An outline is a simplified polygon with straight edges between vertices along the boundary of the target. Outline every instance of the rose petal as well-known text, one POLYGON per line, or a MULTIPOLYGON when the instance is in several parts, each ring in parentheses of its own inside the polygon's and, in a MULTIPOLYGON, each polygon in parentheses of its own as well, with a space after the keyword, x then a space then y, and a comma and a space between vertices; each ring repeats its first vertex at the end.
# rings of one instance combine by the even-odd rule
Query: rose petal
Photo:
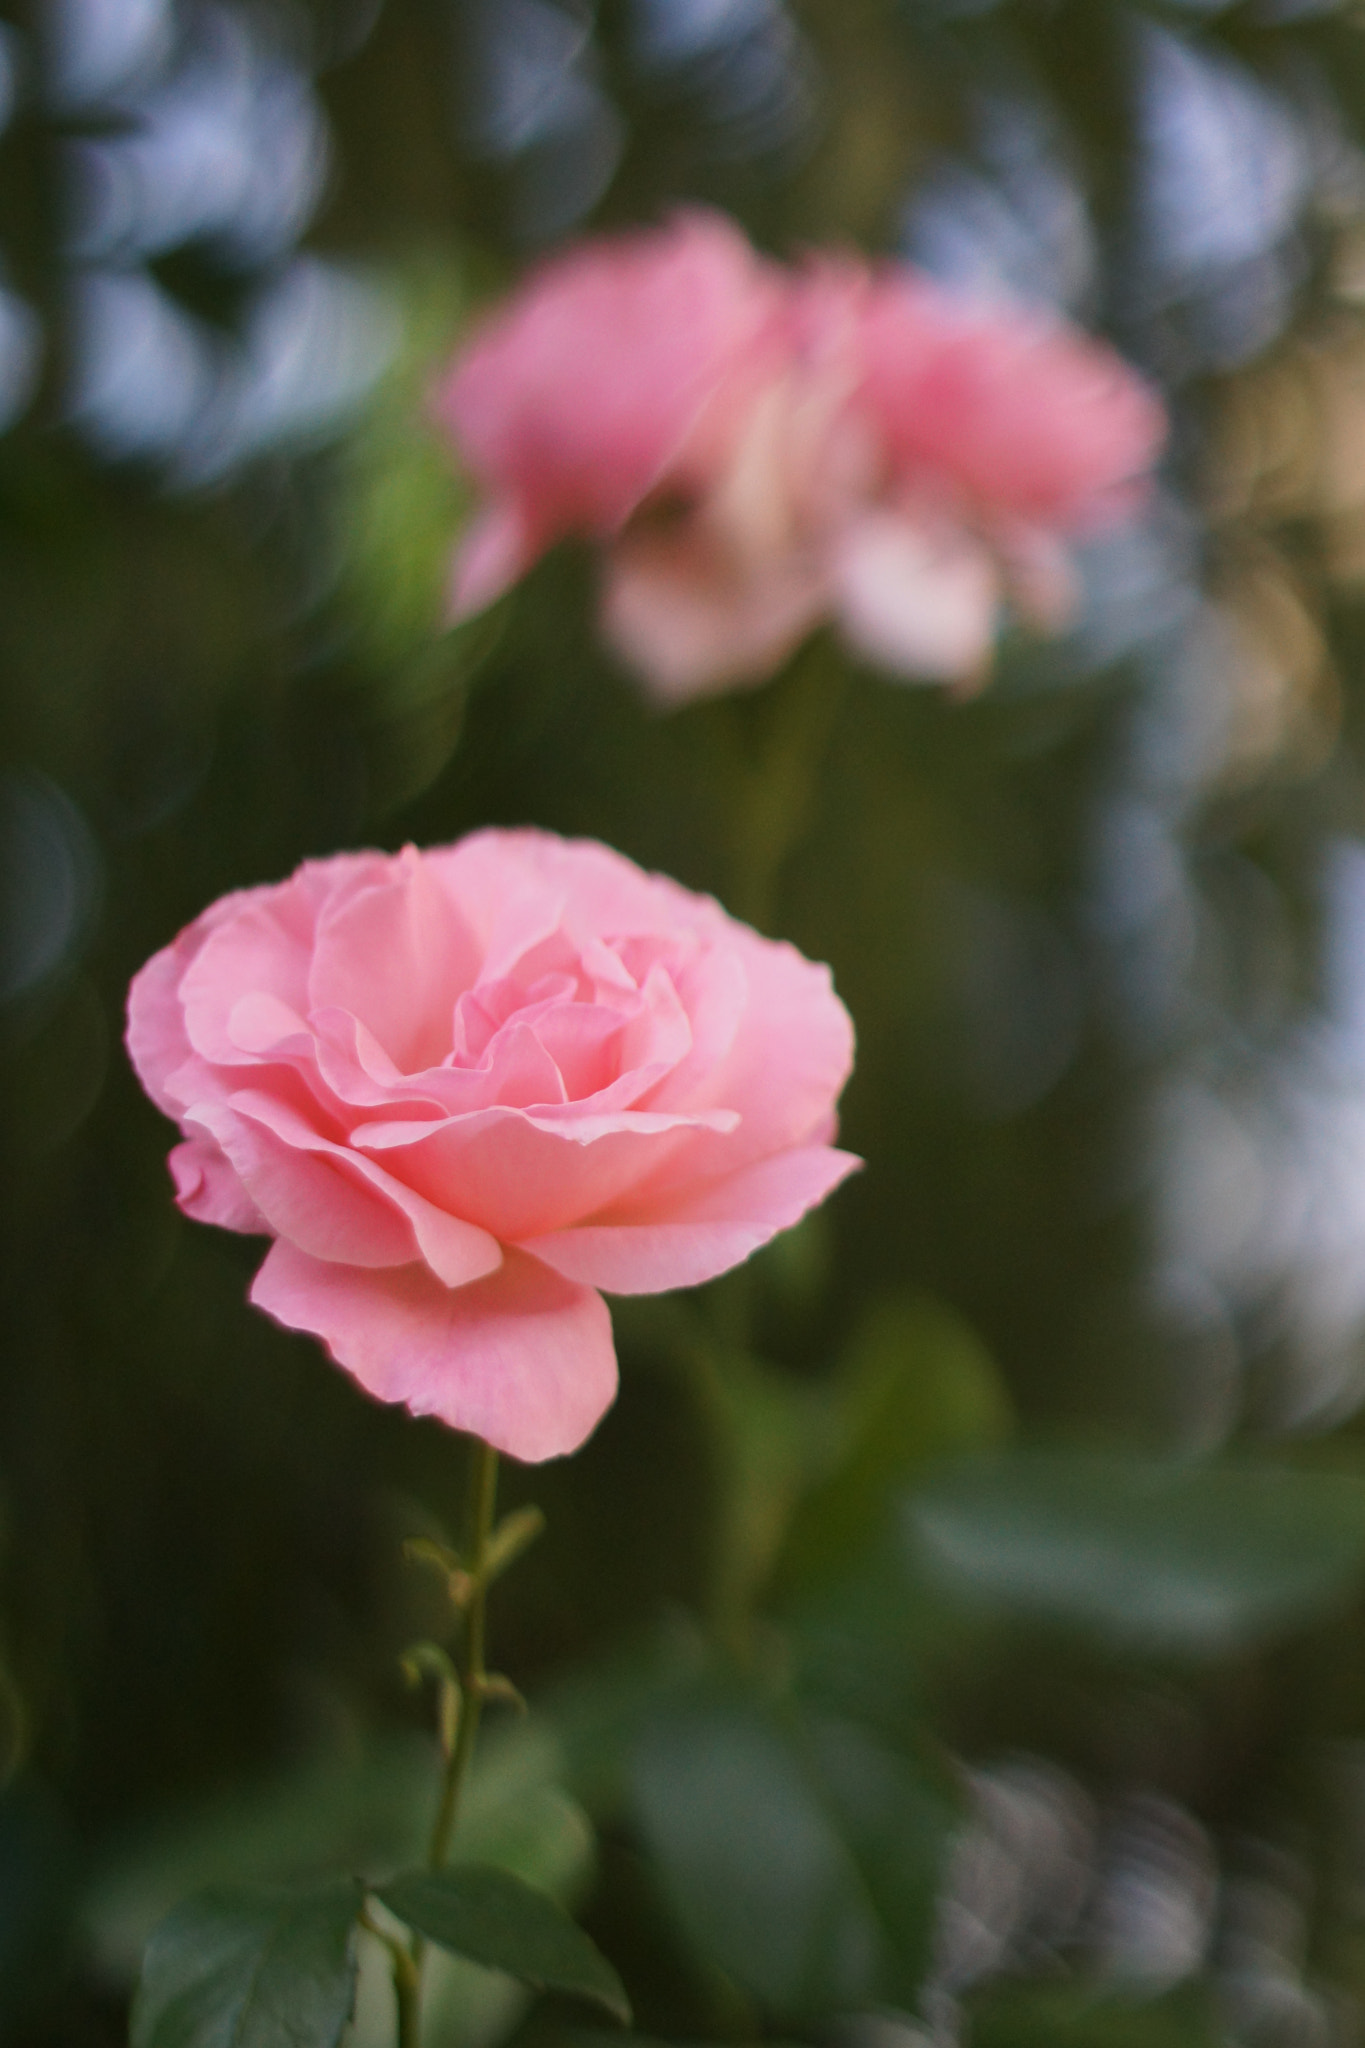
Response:
POLYGON ((332 1356, 372 1394, 467 1431, 516 1458, 532 1463, 573 1451, 585 1440, 615 1396, 617 1377, 610 1316, 599 1294, 572 1284, 526 1254, 510 1252, 500 1272, 465 1287, 448 1291, 420 1264, 380 1271, 323 1263, 281 1240, 270 1251, 251 1289, 251 1301, 285 1325, 320 1337, 332 1356))
POLYGON ((311 1054, 312 1042, 308 1025, 298 1013, 276 996, 258 989, 251 991, 232 1004, 226 1019, 227 1037, 237 1049, 259 1057, 282 1056, 294 1059, 311 1054))
POLYGON ((1049 322, 1022 308, 971 306, 907 271, 887 270, 869 294, 861 331, 867 374, 861 401, 878 424, 894 460, 917 476, 933 468, 956 480, 979 505, 1055 526, 1074 527, 1126 507, 1134 480, 1151 467, 1165 435, 1165 416, 1157 396, 1114 351, 1059 322, 1049 322))
POLYGON ((451 625, 484 610, 518 580, 540 550, 517 506, 496 501, 474 520, 464 534, 452 564, 447 615, 451 625))
POLYGON ((329 1158, 323 1149, 309 1150, 282 1143, 266 1124, 226 1102, 204 1101, 182 1115, 182 1128, 199 1138, 208 1138, 220 1149, 271 1231, 291 1237, 320 1259, 382 1266, 409 1263, 419 1249, 409 1222, 395 1206, 384 1201, 338 1158, 329 1158))
POLYGON ((624 1112, 598 1119, 583 1118, 570 1103, 559 1114, 494 1108, 424 1129, 405 1124, 367 1125, 355 1132, 352 1143, 381 1156, 389 1173, 439 1208, 454 1209, 507 1244, 578 1223, 622 1199, 634 1186, 665 1171, 681 1146, 709 1127, 717 1140, 740 1123, 735 1112, 716 1111, 694 1116, 624 1112))
POLYGON ((761 1162, 669 1204, 633 1209, 628 1222, 591 1224, 524 1242, 521 1248, 546 1262, 566 1278, 619 1294, 649 1293, 700 1284, 740 1263, 780 1231, 792 1225, 862 1163, 852 1154, 823 1147, 792 1151, 761 1162))
POLYGON ((184 1064, 191 1052, 177 989, 190 958, 183 934, 180 940, 151 957, 130 985, 125 1041, 133 1065, 145 1089, 164 1114, 177 1119, 180 1107, 166 1094, 165 1083, 168 1077, 184 1064))
POLYGON ((477 328, 436 397, 436 412, 498 504, 513 504, 537 551, 566 532, 609 533, 633 511, 690 441, 723 444, 730 406, 724 386, 737 380, 747 390, 772 346, 765 337, 785 299, 785 289, 736 228, 722 216, 694 210, 659 229, 631 232, 581 245, 543 264, 509 303, 477 328), (708 410, 721 415, 707 434, 697 434, 708 410))
POLYGON ((655 1093, 650 1107, 666 1108, 696 1100, 734 1048, 750 996, 751 979, 744 962, 750 933, 731 923, 727 937, 730 942, 718 947, 700 946, 675 967, 672 978, 689 1021, 692 1043, 687 1053, 655 1093), (746 933, 736 944, 734 933, 746 933))
POLYGON ((179 991, 187 1036, 195 1053, 213 1065, 255 1066, 262 1055, 237 1043, 230 1032, 232 1010, 248 995, 268 995, 299 1018, 307 1014, 309 949, 307 939, 290 930, 288 897, 298 891, 297 877, 281 887, 276 902, 263 892, 207 935, 182 977, 179 991))
POLYGON ((645 528, 627 533, 608 550, 601 617, 605 634, 662 707, 673 707, 744 684, 756 684, 770 674, 812 628, 826 607, 828 595, 821 569, 809 552, 793 548, 763 565, 746 569, 723 542, 694 521, 677 530, 660 532, 645 528))
POLYGON ((135 1069, 154 1102, 173 1118, 180 1114, 177 1105, 166 1096, 165 1081, 192 1054, 180 991, 184 977, 215 929, 235 919, 248 907, 275 893, 273 886, 234 892, 220 899, 171 943, 152 957, 134 978, 129 991, 126 1043, 135 1069))
POLYGON ((189 1217, 247 1234, 268 1233, 270 1226, 251 1200, 231 1164, 212 1140, 196 1137, 172 1149, 167 1163, 176 1188, 177 1205, 189 1217))
POLYGON ((463 919, 415 849, 409 848, 387 864, 381 880, 353 896, 336 914, 324 913, 320 921, 308 978, 308 1008, 340 1008, 362 1021, 401 1071, 409 1075, 439 1064, 451 1050, 454 1005, 479 972, 479 951, 463 919))
MULTIPOLYGON (((555 1043, 555 1053, 562 1071, 574 1073, 579 1085, 568 1090, 571 1098, 583 1103, 584 1111, 598 1117, 639 1106, 648 1109, 643 1099, 674 1071, 693 1048, 692 1026, 668 971, 657 963, 650 971, 632 1011, 617 1010, 615 1037, 606 1041, 602 1051, 611 1053, 617 1076, 593 1086, 594 1077, 583 1060, 571 1061, 572 1050, 555 1043)), ((580 1004, 574 1007, 580 1016, 600 1015, 592 1006, 580 1004)), ((553 1043, 558 1033, 553 1025, 548 1035, 553 1043)))
POLYGON ((382 1107, 392 1114, 407 1112, 430 1119, 461 1105, 447 1099, 449 1070, 441 1066, 412 1076, 403 1075, 367 1027, 349 1012, 329 1007, 313 1009, 309 1020, 314 1036, 314 1056, 318 1076, 332 1099, 333 1110, 348 1129, 359 1120, 350 1111, 382 1107))
POLYGON ((834 991, 829 967, 808 960, 790 943, 768 940, 742 925, 730 925, 731 948, 744 982, 744 997, 730 1049, 707 1065, 687 1063, 656 1092, 657 1108, 718 1103, 741 1105, 742 1117, 732 1136, 723 1139, 698 1127, 669 1167, 669 1184, 678 1188, 727 1174, 752 1161, 810 1143, 851 1071, 854 1046, 851 1018, 834 991))
POLYGON ((686 890, 667 877, 640 870, 611 849, 594 841, 567 841, 543 830, 488 828, 423 856, 427 865, 464 916, 485 954, 480 979, 503 977, 519 967, 536 947, 561 931, 581 959, 586 947, 608 935, 709 932, 724 938, 730 923, 715 902, 686 890))
POLYGON ((849 524, 834 551, 833 566, 839 616, 850 641, 868 658, 904 677, 938 679, 970 676, 982 672, 993 644, 999 595, 999 578, 990 553, 961 529, 937 528, 897 513, 868 512, 849 524))
POLYGON ((184 1121, 211 1131, 271 1227, 322 1260, 369 1266, 399 1265, 420 1254, 445 1285, 460 1285, 495 1269, 502 1257, 498 1240, 396 1179, 370 1157, 322 1137, 292 1106, 260 1091, 239 1091, 222 1103, 201 1103, 184 1121))

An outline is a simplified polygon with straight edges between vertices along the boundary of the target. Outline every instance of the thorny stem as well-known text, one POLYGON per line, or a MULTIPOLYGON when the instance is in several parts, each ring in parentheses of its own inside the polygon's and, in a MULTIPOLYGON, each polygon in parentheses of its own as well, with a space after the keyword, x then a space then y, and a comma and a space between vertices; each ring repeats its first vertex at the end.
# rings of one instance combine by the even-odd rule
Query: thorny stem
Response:
POLYGON ((477 1734, 489 1676, 484 1664, 488 1550, 494 1512, 498 1467, 498 1451, 476 1439, 470 1507, 467 1564, 472 1585, 466 1610, 461 1651, 457 1663, 462 1695, 455 1740, 446 1766, 440 1801, 430 1840, 428 1864, 435 1871, 445 1864, 458 1813, 459 1800, 477 1734))
MULTIPOLYGON (((496 1495, 499 1453, 481 1440, 474 1439, 466 1556, 469 1585, 460 1652, 456 1661, 461 1693, 455 1736, 447 1760, 428 1852, 428 1866, 435 1872, 444 1867, 457 1821, 461 1794, 474 1747, 489 1679, 485 1665, 486 1603, 490 1540, 496 1495)), ((420 2048, 421 1972, 425 1943, 415 1935, 409 1948, 394 1944, 393 1974, 398 2020, 397 2048, 420 2048)))

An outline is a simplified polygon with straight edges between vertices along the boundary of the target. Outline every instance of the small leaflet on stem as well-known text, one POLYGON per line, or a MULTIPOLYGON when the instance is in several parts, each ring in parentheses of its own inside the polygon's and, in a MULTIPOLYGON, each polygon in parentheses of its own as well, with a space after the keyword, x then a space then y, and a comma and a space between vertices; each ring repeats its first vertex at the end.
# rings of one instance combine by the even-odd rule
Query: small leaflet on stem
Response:
POLYGON ((410 1646, 401 1659, 401 1668, 409 1686, 417 1690, 425 1676, 433 1679, 437 1686, 439 1739, 443 1756, 449 1761, 455 1746, 462 1703, 462 1687, 457 1673, 446 1651, 432 1641, 420 1641, 410 1646))

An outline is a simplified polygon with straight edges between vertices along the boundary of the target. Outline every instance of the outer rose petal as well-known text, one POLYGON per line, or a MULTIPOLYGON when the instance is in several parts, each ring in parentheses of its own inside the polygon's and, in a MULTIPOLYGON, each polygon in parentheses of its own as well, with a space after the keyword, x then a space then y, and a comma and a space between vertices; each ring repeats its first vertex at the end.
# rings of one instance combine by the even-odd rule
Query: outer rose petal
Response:
POLYGON ((655 1107, 733 1103, 741 1107, 741 1121, 731 1137, 696 1130, 676 1162, 638 1188, 640 1199, 651 1199, 728 1174, 753 1161, 814 1142, 852 1069, 854 1050, 853 1022, 835 992, 828 967, 807 960, 790 943, 766 939, 742 925, 733 924, 730 938, 746 982, 746 998, 730 1046, 707 1063, 683 1061, 655 1095, 655 1107))
POLYGON ((192 1054, 179 990, 182 982, 211 933, 258 899, 274 893, 269 884, 263 888, 234 892, 220 899, 147 962, 130 984, 126 1044, 135 1070, 156 1105, 173 1120, 180 1115, 180 1106, 166 1093, 166 1081, 192 1054))
POLYGON ((434 848, 424 856, 485 947, 484 975, 509 972, 508 928, 517 925, 521 943, 512 948, 512 958, 533 937, 561 929, 580 944, 603 934, 689 932, 726 934, 733 923, 713 900, 698 896, 665 876, 644 872, 602 843, 589 840, 565 841, 543 830, 489 828, 472 833, 452 846, 434 848))
POLYGON ((862 1163, 855 1156, 823 1146, 786 1152, 650 1211, 632 1211, 629 1222, 591 1224, 528 1242, 522 1246, 570 1279, 622 1294, 650 1293, 699 1284, 733 1267, 801 1217, 862 1163))
POLYGON ((573 1451, 586 1439, 614 1398, 618 1378, 609 1313, 599 1294, 568 1282, 526 1253, 509 1252, 499 1272, 465 1287, 448 1291, 420 1264, 382 1271, 325 1264, 281 1240, 272 1247, 251 1289, 251 1300, 282 1324, 321 1337, 332 1357, 376 1397, 465 1430, 521 1461, 536 1462, 573 1451))
POLYGON ((240 997, 246 993, 274 998, 279 1014, 300 1019, 307 1006, 308 943, 288 931, 285 917, 291 896, 300 894, 296 878, 281 887, 276 900, 253 901, 208 932, 182 975, 177 995, 190 1045, 199 1058, 214 1065, 257 1065, 260 1055, 244 1046, 232 1033, 232 1015, 240 997))
POLYGON ((181 1112, 165 1093, 165 1080, 190 1057, 190 1048, 177 989, 191 957, 184 935, 152 957, 134 979, 129 989, 126 1045, 135 1070, 157 1107, 174 1119, 181 1112))
POLYGON ((208 1139, 193 1138, 173 1149, 167 1162, 176 1188, 176 1204, 189 1217, 247 1234, 268 1234, 271 1228, 245 1190, 234 1168, 215 1143, 208 1139))

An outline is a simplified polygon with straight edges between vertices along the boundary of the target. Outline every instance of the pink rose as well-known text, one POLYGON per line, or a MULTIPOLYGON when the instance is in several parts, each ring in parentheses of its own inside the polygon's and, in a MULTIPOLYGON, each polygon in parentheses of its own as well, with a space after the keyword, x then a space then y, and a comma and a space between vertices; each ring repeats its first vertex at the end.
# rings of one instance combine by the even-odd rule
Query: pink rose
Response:
POLYGON ((534 831, 487 831, 430 852, 360 853, 304 864, 288 881, 223 897, 145 966, 130 988, 128 1046, 140 1079, 185 1137, 170 1156, 180 1207, 197 1219, 274 1237, 250 1298, 284 1325, 314 1333, 370 1393, 455 1425, 526 1461, 556 1456, 580 1445, 613 1399, 617 1373, 608 1312, 597 1290, 642 1294, 698 1283, 732 1267, 822 1199, 858 1162, 831 1145, 835 1102, 852 1064, 852 1026, 824 967, 730 919, 715 902, 641 870, 606 847, 534 831))
POLYGON ((907 270, 886 269, 868 291, 860 336, 863 371, 859 402, 881 439, 889 465, 900 478, 933 477, 960 491, 965 503, 989 515, 1064 530, 1082 529, 1127 508, 1164 437, 1164 412, 1154 395, 1112 351, 1059 322, 1022 310, 961 303, 907 270))
POLYGON ((833 612, 858 650, 897 674, 971 680, 984 675, 1005 604, 1040 630, 1056 631, 1074 614, 1078 592, 1066 540, 1122 517, 1139 500, 1165 435, 1165 412, 1153 393, 1114 352, 1063 323, 1022 308, 977 303, 950 293, 906 266, 844 266, 817 267, 806 284, 809 324, 840 327, 856 366, 847 373, 852 392, 836 431, 870 450, 862 489, 826 489, 819 509, 833 612))
POLYGON ((592 241, 541 266, 507 305, 481 325, 436 393, 434 411, 489 494, 488 505, 461 549, 452 595, 457 615, 481 609, 517 578, 552 542, 570 533, 608 537, 663 483, 702 482, 726 453, 735 421, 774 366, 783 291, 778 272, 762 263, 740 232, 719 214, 681 213, 667 228, 592 241))
POLYGON ((603 623, 609 639, 666 704, 765 678, 823 617, 833 617, 860 651, 899 675, 970 678, 984 672, 1005 604, 1047 630, 1066 622, 1077 595, 1065 538, 1128 509, 1165 433, 1160 403, 1112 351, 1030 311, 966 303, 906 267, 824 258, 795 273, 761 261, 731 226, 713 215, 691 214, 666 229, 599 241, 545 265, 478 335, 448 376, 438 410, 490 500, 457 556, 455 614, 481 609, 555 539, 572 531, 604 545, 603 623))

